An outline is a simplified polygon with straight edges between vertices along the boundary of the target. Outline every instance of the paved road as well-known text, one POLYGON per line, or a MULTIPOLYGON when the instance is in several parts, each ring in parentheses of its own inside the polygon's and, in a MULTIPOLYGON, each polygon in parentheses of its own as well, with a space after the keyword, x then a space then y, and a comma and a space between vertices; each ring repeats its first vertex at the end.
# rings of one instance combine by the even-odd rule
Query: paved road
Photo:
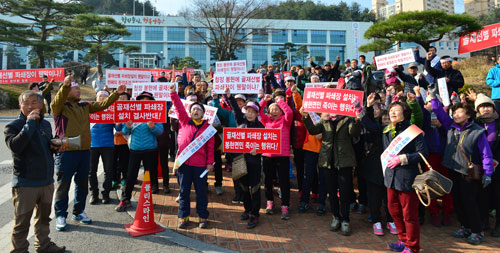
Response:
MULTIPOLYGON (((111 204, 107 205, 97 205, 95 206, 87 205, 86 212, 93 220, 93 223, 89 225, 81 225, 70 220, 69 218, 67 231, 59 232, 55 230, 55 218, 51 223, 51 232, 50 236, 54 242, 67 246, 68 252, 194 252, 193 248, 199 251, 203 251, 207 250, 204 246, 191 241, 192 239, 184 237, 169 230, 154 235, 135 238, 131 237, 123 228, 123 224, 131 223, 133 219, 128 213, 116 213, 113 208, 118 202, 116 192, 112 192, 111 197, 113 200, 111 204), (179 244, 188 245, 189 247, 179 245, 179 244)), ((11 119, 0 118, 1 141, 0 146, 0 252, 8 252, 10 249, 10 235, 13 225, 13 208, 11 200, 11 167, 12 159, 4 141, 3 130, 5 126, 11 119)), ((29 236, 30 246, 30 251, 35 252, 33 246, 33 232, 31 227, 29 236)), ((102 163, 99 168, 99 182, 102 182, 103 176, 102 163)), ((74 192, 73 187, 70 191, 70 200, 74 199, 74 192)), ((53 124, 53 119, 48 120, 53 124)), ((208 250, 213 250, 215 249, 209 247, 208 250)), ((70 205, 70 214, 72 205, 70 205)))

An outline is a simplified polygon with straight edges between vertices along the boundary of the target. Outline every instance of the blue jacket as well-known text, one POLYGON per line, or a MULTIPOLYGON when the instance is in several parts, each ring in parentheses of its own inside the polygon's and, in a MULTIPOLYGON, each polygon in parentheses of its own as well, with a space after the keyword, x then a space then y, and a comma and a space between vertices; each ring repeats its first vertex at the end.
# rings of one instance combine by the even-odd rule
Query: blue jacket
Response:
MULTIPOLYGON (((415 61, 423 65, 425 65, 426 58, 425 57, 421 57, 419 53, 419 50, 415 50, 413 51, 414 53, 415 61)), ((429 73, 428 72, 425 76, 429 84, 431 83, 435 83, 437 82, 433 76, 429 73)), ((438 61, 436 65, 434 65, 433 69, 441 70, 442 68, 440 61, 438 61)), ((437 57, 437 55, 435 55, 431 58, 431 62, 434 58, 435 57, 437 57)))
POLYGON ((486 82, 491 88, 492 86, 492 93, 491 98, 494 99, 500 99, 500 65, 496 64, 493 68, 490 69, 486 78, 486 82))
POLYGON ((219 98, 215 99, 214 99, 210 102, 212 103, 211 105, 218 108, 217 113, 217 117, 219 117, 223 123, 224 126, 233 128, 237 127, 236 121, 232 111, 228 110, 225 109, 220 106, 219 98))
POLYGON ((140 151, 156 149, 157 147, 157 141, 156 136, 163 134, 163 127, 161 123, 155 123, 155 129, 150 129, 146 123, 133 123, 132 128, 124 127, 122 131, 125 134, 129 134, 131 135, 129 143, 129 146, 132 151, 140 151))
POLYGON ((115 126, 115 124, 99 123, 100 124, 91 125, 91 130, 90 128, 91 136, 91 148, 106 147, 114 147, 114 136, 113 129, 115 126))

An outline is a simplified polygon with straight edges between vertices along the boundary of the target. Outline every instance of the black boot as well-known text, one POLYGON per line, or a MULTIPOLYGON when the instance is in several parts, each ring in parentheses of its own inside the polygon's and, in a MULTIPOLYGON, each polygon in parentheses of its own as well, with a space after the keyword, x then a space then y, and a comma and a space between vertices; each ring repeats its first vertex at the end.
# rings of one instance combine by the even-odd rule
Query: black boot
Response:
POLYGON ((109 204, 110 202, 110 198, 109 193, 103 193, 102 196, 102 204, 109 204))
POLYGON ((98 204, 99 199, 98 194, 96 195, 97 194, 92 194, 90 198, 89 202, 91 205, 95 205, 98 204))

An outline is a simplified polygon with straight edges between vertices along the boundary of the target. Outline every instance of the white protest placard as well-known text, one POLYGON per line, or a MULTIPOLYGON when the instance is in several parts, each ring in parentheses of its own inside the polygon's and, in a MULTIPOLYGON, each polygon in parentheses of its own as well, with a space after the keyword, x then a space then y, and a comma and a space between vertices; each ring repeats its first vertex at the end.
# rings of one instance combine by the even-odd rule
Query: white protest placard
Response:
POLYGON ((377 70, 385 69, 387 68, 391 68, 395 65, 401 65, 413 62, 415 62, 414 54, 412 49, 408 49, 400 51, 375 57, 376 67, 377 65, 377 70))
POLYGON ((225 87, 229 87, 232 94, 258 94, 260 89, 262 88, 262 74, 220 74, 218 73, 214 75, 213 91, 214 91, 218 94, 224 94, 225 87))
POLYGON ((326 86, 330 84, 335 85, 335 88, 338 84, 338 82, 318 82, 316 83, 306 83, 305 86, 307 88, 326 88, 326 86))
POLYGON ((308 112, 309 116, 311 119, 314 125, 318 124, 320 122, 321 118, 320 116, 313 112, 308 112))
POLYGON ((389 160, 390 160, 392 155, 398 155, 404 147, 420 134, 424 132, 415 125, 411 125, 405 130, 394 138, 389 145, 382 154, 381 157, 382 168, 384 177, 385 177, 385 172, 387 168, 389 160))
POLYGON ((132 88, 132 83, 142 83, 151 82, 151 73, 148 71, 144 71, 122 70, 118 70, 106 69, 106 85, 110 88, 117 88, 121 84, 126 84, 128 88, 132 88))
POLYGON ((446 82, 446 78, 441 78, 437 80, 438 82, 438 86, 439 94, 442 100, 444 106, 449 106, 451 102, 450 99, 446 82))
MULTIPOLYGON (((214 122, 218 108, 212 106, 206 105, 204 105, 205 111, 205 113, 202 120, 206 120, 211 124, 214 122)), ((189 109, 190 106, 193 102, 182 99, 180 100, 183 104, 188 115, 190 114, 189 109)), ((174 105, 172 105, 168 115, 168 117, 178 119, 176 112, 176 109, 174 105)))
POLYGON ((176 85, 176 91, 177 89, 177 83, 158 82, 150 83, 152 82, 148 83, 133 83, 132 86, 132 97, 134 98, 138 96, 141 92, 146 91, 152 93, 155 99, 155 100, 162 101, 171 101, 169 88, 172 84, 176 85))
POLYGON ((202 147, 205 143, 209 141, 211 137, 215 135, 218 131, 211 125, 209 125, 206 129, 187 146, 177 157, 174 163, 174 169, 178 168, 188 159, 202 147))
POLYGON ((216 73, 219 74, 243 74, 247 72, 246 61, 247 60, 236 60, 234 61, 226 61, 216 62, 216 73))

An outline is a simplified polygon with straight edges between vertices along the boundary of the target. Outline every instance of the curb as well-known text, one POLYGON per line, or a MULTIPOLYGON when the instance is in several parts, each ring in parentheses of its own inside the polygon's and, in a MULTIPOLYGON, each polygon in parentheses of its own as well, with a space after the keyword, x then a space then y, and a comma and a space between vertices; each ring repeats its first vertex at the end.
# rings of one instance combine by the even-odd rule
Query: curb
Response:
MULTIPOLYGON (((161 235, 172 242, 177 244, 197 251, 204 252, 235 252, 228 249, 224 248, 211 244, 199 241, 190 237, 180 234, 174 231, 169 228, 158 222, 157 224, 161 226, 165 230, 157 235, 161 235)), ((135 209, 132 211, 126 211, 133 219, 135 216, 135 209)), ((137 202, 132 196, 131 201, 133 207, 137 207, 137 202)), ((122 191, 121 188, 116 190, 117 196, 121 196, 122 191)))

